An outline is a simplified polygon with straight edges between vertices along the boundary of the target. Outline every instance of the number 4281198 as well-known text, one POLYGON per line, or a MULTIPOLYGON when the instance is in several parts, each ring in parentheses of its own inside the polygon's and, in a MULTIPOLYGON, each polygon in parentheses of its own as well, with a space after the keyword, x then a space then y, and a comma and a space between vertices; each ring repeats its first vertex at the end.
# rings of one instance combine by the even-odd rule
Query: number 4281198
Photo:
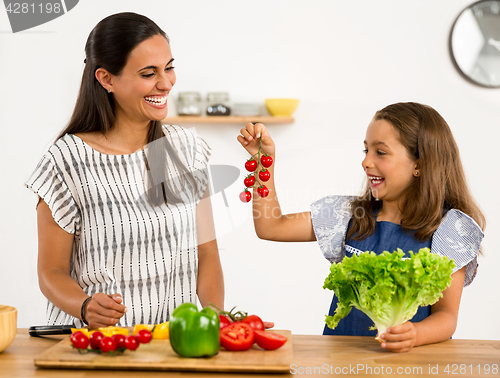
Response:
POLYGON ((61 3, 56 2, 54 3, 37 4, 33 3, 10 3, 6 4, 6 9, 7 13, 19 14, 52 13, 59 13, 63 12, 61 5, 61 3))
POLYGON ((490 364, 477 365, 455 364, 447 364, 444 370, 445 373, 450 374, 454 374, 461 375, 465 374, 478 375, 488 375, 490 374, 495 375, 499 373, 499 364, 494 364, 490 365, 490 364))

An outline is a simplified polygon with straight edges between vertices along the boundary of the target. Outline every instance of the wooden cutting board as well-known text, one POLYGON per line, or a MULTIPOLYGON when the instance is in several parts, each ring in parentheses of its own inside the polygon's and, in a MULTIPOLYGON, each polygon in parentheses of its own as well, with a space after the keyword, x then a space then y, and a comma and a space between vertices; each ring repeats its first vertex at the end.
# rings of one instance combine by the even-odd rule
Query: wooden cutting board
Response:
POLYGON ((56 344, 35 358, 34 362, 36 366, 44 368, 92 369, 161 370, 188 371, 249 372, 289 372, 293 357, 291 332, 287 330, 272 330, 272 332, 287 336, 288 340, 284 346, 274 351, 267 351, 262 349, 255 344, 248 351, 230 352, 221 347, 218 355, 208 358, 185 358, 178 355, 172 350, 169 340, 153 340, 147 344, 143 344, 135 351, 126 351, 122 354, 116 355, 107 355, 95 353, 88 353, 82 354, 72 347, 69 337, 56 344))

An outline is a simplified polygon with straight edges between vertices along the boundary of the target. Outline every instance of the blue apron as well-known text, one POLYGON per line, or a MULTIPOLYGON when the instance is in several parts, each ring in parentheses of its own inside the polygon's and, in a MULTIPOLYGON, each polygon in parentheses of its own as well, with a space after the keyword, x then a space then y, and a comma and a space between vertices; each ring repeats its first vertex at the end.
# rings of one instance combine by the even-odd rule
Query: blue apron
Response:
MULTIPOLYGON (((375 232, 367 238, 361 241, 357 241, 352 239, 348 239, 345 244, 345 252, 346 256, 351 257, 357 251, 359 252, 372 251, 379 254, 385 251, 394 252, 398 247, 405 252, 405 257, 410 257, 408 251, 418 252, 420 248, 431 248, 432 238, 424 242, 420 241, 414 237, 414 232, 405 232, 400 225, 389 222, 382 221, 376 223, 375 232)), ((370 331, 369 328, 374 325, 373 321, 366 315, 356 308, 352 307, 348 316, 340 320, 338 326, 333 330, 325 325, 323 333, 325 335, 373 336, 377 336, 377 330, 370 331)), ((413 322, 421 321, 430 315, 430 306, 420 307, 415 315, 411 320, 413 322)), ((338 302, 337 298, 334 294, 328 315, 333 316, 338 302)))

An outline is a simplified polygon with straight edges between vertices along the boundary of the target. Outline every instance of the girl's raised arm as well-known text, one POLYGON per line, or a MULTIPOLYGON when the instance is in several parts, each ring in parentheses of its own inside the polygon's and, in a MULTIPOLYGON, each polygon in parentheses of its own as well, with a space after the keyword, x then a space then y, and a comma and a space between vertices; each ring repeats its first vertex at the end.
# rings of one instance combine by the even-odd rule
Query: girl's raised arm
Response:
MULTIPOLYGON (((244 148, 252 155, 258 153, 259 147, 259 137, 261 138, 260 143, 265 152, 273 158, 273 165, 268 168, 270 174, 270 178, 267 182, 263 183, 269 190, 269 195, 263 198, 258 195, 257 190, 258 185, 254 188, 253 199, 253 214, 255 230, 258 237, 266 240, 287 242, 298 242, 315 241, 316 239, 313 229, 310 211, 306 212, 291 214, 282 214, 275 188, 274 177, 274 167, 276 162, 275 149, 275 145, 266 128, 262 123, 248 123, 245 128, 241 129, 240 134, 237 139, 244 148)), ((258 169, 254 174, 258 180, 258 169)))

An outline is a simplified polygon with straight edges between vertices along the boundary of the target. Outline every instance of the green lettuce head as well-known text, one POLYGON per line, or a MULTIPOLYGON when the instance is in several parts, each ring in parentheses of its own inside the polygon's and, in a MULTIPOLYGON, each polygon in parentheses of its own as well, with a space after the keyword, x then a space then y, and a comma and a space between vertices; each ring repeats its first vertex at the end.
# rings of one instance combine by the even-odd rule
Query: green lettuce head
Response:
POLYGON ((353 306, 365 313, 374 322, 374 326, 378 331, 377 339, 382 334, 386 332, 387 328, 404 323, 415 315, 419 306, 425 306, 434 304, 442 297, 442 293, 451 283, 451 275, 455 266, 453 260, 430 252, 429 248, 423 248, 416 254, 409 250, 411 258, 403 259, 405 253, 400 249, 390 254, 387 250, 378 255, 373 252, 367 252, 350 257, 346 257, 339 263, 331 265, 330 272, 324 283, 324 288, 333 290, 339 300, 334 316, 326 316, 326 323, 329 328, 334 329, 340 320, 348 315, 353 306))

